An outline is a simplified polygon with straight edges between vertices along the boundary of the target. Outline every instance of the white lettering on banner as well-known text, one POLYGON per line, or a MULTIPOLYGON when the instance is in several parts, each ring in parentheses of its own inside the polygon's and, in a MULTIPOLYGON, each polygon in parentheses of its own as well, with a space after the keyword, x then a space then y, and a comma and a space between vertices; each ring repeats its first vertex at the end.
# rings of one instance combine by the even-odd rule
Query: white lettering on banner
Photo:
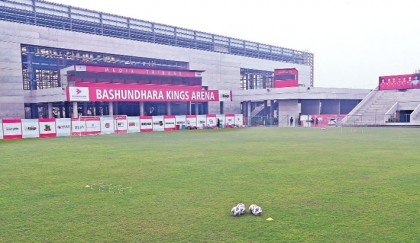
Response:
POLYGON ((146 90, 141 90, 140 93, 140 98, 143 100, 145 100, 147 96, 147 94, 146 90))
POLYGON ((120 73, 133 73, 133 74, 135 73, 134 69, 120 68, 105 68, 104 70, 105 72, 120 73))
POLYGON ((153 101, 197 101, 206 102, 217 101, 221 99, 221 94, 213 90, 198 90, 194 91, 190 90, 154 90, 132 89, 112 89, 100 88, 96 87, 94 91, 95 95, 95 100, 110 101, 114 100, 127 101, 153 101))
POLYGON ((151 90, 128 90, 110 89, 108 90, 96 89, 96 98, 99 100, 163 100, 165 99, 163 91, 151 90))
POLYGON ((212 92, 200 91, 196 91, 192 93, 192 97, 191 100, 195 100, 210 101, 215 100, 214 93, 212 92))
MULTIPOLYGON (((111 73, 130 74, 140 74, 153 75, 174 76, 181 76, 186 75, 185 72, 189 73, 192 71, 187 71, 183 72, 181 71, 165 70, 145 69, 141 69, 121 68, 112 68, 106 67, 102 70, 105 72, 111 73)), ((199 77, 201 77, 201 73, 197 72, 194 72, 194 76, 199 77)))
POLYGON ((166 99, 169 100, 189 100, 189 92, 187 91, 166 91, 166 99))

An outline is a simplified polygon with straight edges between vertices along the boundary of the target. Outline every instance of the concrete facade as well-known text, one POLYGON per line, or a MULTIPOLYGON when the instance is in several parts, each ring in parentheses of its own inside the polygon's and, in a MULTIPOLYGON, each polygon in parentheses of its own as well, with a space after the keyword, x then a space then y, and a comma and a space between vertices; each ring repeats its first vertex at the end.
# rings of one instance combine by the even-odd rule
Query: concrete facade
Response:
MULTIPOLYGON (((277 68, 294 67, 299 70, 300 83, 309 86, 310 80, 311 67, 309 66, 249 57, 170 46, 91 34, 82 33, 50 28, 5 21, 0 21, 0 68, 1 72, 0 79, 0 117, 24 117, 24 103, 47 102, 62 100, 64 93, 59 89, 30 91, 23 91, 22 83, 21 44, 70 49, 124 55, 144 57, 188 62, 191 70, 206 70, 203 74, 203 85, 211 89, 232 90, 234 97, 240 89, 240 68, 272 71, 277 68)), ((236 99, 224 104, 225 113, 240 113, 240 102, 236 99)), ((220 108, 218 103, 209 103, 209 113, 219 113, 220 108)))
MULTIPOLYGON (((160 68, 203 71, 199 89, 218 90, 232 94, 232 100, 228 98, 203 102, 160 103, 160 113, 182 112, 199 114, 212 113, 242 113, 250 125, 252 117, 258 117, 273 124, 274 120, 286 119, 304 114, 347 114, 370 92, 367 90, 315 88, 314 83, 314 62, 312 53, 275 46, 171 26, 63 5, 35 0, 22 0, 18 1, 0 0, 0 118, 27 118, 52 117, 59 109, 60 117, 77 116, 81 112, 85 113, 88 109, 101 110, 100 115, 126 114, 132 112, 142 115, 147 105, 153 102, 133 100, 129 102, 112 101, 106 102, 74 101, 68 102, 66 95, 66 89, 74 84, 67 83, 67 74, 78 62, 105 65, 122 65, 141 68, 151 67, 156 62, 160 68), (298 87, 286 88, 272 88, 275 81, 274 69, 297 68, 299 78, 298 87)), ((106 82, 95 74, 95 79, 81 82, 106 82)), ((111 83, 117 83, 122 80, 107 80, 111 83)), ((163 81, 154 84, 168 84, 163 81)), ((171 79, 170 84, 177 83, 171 79)))

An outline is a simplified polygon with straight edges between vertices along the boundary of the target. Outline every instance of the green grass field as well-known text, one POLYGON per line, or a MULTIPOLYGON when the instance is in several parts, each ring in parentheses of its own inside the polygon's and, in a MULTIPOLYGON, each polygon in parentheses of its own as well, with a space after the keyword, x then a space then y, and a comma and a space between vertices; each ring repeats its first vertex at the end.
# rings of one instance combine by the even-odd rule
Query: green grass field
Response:
POLYGON ((411 128, 328 128, 324 130, 312 128, 247 128, 235 129, 142 133, 135 134, 0 141, 0 242, 296 242, 420 242, 420 130, 411 128), (229 210, 240 201, 248 205, 255 203, 263 207, 263 215, 259 217, 247 213, 240 217, 232 217, 229 210), (275 220, 267 221, 268 216, 275 220))

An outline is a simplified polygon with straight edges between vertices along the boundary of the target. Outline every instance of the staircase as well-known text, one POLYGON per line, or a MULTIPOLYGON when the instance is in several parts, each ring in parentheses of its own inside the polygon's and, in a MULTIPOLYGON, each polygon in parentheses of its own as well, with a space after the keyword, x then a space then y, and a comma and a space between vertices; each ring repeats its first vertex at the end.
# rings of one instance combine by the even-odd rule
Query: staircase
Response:
POLYGON ((252 110, 251 114, 251 118, 256 116, 257 115, 263 110, 264 110, 265 107, 264 104, 262 104, 260 105, 254 108, 256 109, 252 110))
POLYGON ((343 125, 384 125, 391 120, 398 110, 414 110, 412 116, 410 116, 410 123, 416 124, 420 122, 420 89, 411 89, 403 91, 393 90, 378 90, 376 89, 371 91, 366 98, 355 107, 342 121, 343 125))

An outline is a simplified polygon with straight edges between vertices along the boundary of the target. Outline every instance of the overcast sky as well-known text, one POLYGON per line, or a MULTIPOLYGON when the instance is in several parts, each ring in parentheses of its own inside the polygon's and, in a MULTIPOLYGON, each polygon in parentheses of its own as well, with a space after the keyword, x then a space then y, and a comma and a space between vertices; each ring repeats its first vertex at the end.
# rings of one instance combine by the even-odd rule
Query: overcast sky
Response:
POLYGON ((53 2, 160 23, 277 46, 306 51, 314 53, 314 87, 364 88, 371 89, 377 87, 379 75, 406 74, 413 73, 420 68, 420 0, 261 0, 103 0, 49 0, 53 2))

